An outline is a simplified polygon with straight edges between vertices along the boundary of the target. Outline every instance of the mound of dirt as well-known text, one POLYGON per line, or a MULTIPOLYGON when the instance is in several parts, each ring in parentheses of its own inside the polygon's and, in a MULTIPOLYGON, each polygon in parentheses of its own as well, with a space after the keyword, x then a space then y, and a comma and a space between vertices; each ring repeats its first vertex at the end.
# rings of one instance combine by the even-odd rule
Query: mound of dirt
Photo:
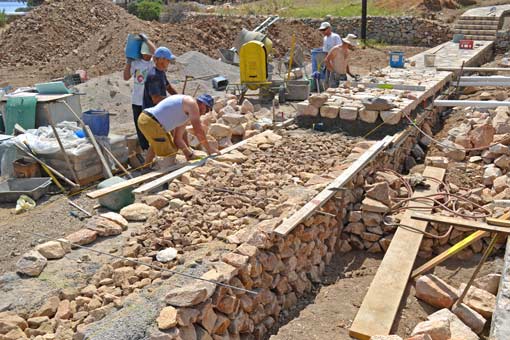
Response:
MULTIPOLYGON (((125 61, 124 47, 127 34, 145 32, 158 46, 167 46, 178 55, 191 50, 199 51, 214 58, 218 57, 218 48, 230 48, 238 33, 243 28, 252 29, 264 19, 255 17, 243 18, 212 16, 201 16, 191 17, 178 24, 165 24, 143 21, 129 14, 122 8, 106 0, 54 0, 48 2, 16 21, 0 35, 1 46, 0 55, 0 64, 10 67, 32 66, 35 73, 43 70, 56 78, 77 69, 87 69, 90 76, 108 74, 122 69, 125 61)), ((292 33, 297 32, 297 42, 308 48, 320 46, 322 39, 315 29, 297 21, 290 23, 278 23, 270 28, 269 35, 274 42, 276 56, 282 56, 289 50, 292 33)))

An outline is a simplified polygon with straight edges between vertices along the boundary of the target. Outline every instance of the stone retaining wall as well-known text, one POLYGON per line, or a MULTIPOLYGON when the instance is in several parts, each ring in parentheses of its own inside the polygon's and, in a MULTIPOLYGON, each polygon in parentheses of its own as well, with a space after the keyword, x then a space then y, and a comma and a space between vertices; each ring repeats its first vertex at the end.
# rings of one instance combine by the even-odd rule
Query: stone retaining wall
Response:
MULTIPOLYGON (((367 20, 367 39, 388 44, 420 46, 434 46, 452 39, 453 32, 451 26, 441 22, 412 16, 392 17, 381 17, 369 16, 367 20)), ((281 18, 278 22, 289 23, 301 22, 312 27, 319 27, 322 21, 327 20, 331 23, 334 31, 343 36, 349 33, 353 33, 360 37, 361 17, 355 17, 350 18, 340 17, 328 17, 324 18, 281 18)), ((255 18, 258 22, 262 22, 267 16, 246 16, 224 15, 217 15, 227 22, 230 21, 236 22, 242 19, 243 21, 255 18)), ((200 13, 188 13, 187 17, 191 19, 202 16, 216 15, 216 14, 200 13)))

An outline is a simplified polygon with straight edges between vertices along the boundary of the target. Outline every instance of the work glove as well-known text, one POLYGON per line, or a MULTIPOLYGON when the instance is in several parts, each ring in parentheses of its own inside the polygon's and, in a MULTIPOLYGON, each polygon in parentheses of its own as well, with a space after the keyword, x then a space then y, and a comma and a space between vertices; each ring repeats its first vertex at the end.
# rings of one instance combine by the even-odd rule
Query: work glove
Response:
POLYGON ((142 41, 147 42, 148 40, 147 34, 146 36, 144 33, 140 33, 139 36, 142 40, 142 41))

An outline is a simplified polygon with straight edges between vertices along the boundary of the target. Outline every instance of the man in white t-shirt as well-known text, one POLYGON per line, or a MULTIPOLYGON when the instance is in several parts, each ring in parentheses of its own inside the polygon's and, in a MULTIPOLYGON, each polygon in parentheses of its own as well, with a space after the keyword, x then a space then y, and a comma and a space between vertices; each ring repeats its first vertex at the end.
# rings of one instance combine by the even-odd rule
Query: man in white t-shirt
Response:
POLYGON ((328 52, 334 47, 338 45, 342 45, 342 41, 341 37, 337 34, 333 32, 331 26, 329 22, 322 22, 319 28, 324 37, 323 40, 323 50, 324 52, 328 52))
POLYGON ((141 59, 127 59, 123 74, 124 80, 128 80, 133 76, 132 106, 134 122, 139 142, 142 149, 146 151, 149 147, 148 141, 138 127, 138 118, 142 111, 144 88, 147 75, 153 64, 151 60, 156 48, 154 44, 143 34, 140 34, 140 38, 144 41, 141 48, 141 59))

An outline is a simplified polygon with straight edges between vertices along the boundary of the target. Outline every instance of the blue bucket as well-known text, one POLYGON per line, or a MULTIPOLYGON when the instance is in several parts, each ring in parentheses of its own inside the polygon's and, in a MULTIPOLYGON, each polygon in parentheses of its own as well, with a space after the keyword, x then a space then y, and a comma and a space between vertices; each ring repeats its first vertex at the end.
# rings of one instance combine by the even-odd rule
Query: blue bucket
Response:
POLYGON ((404 66, 404 53, 402 52, 389 52, 390 62, 390 66, 394 68, 403 68, 404 66))
POLYGON ((97 136, 108 136, 110 127, 109 113, 105 111, 95 110, 90 110, 82 113, 82 119, 85 124, 89 126, 93 134, 97 136))
POLYGON ((319 64, 323 65, 324 58, 326 57, 327 53, 328 52, 324 52, 322 48, 315 48, 311 50, 312 68, 312 73, 319 70, 318 70, 319 64))
POLYGON ((130 34, 128 34, 127 40, 125 48, 125 54, 127 58, 138 59, 142 58, 141 57, 141 47, 143 42, 138 35, 130 34))

